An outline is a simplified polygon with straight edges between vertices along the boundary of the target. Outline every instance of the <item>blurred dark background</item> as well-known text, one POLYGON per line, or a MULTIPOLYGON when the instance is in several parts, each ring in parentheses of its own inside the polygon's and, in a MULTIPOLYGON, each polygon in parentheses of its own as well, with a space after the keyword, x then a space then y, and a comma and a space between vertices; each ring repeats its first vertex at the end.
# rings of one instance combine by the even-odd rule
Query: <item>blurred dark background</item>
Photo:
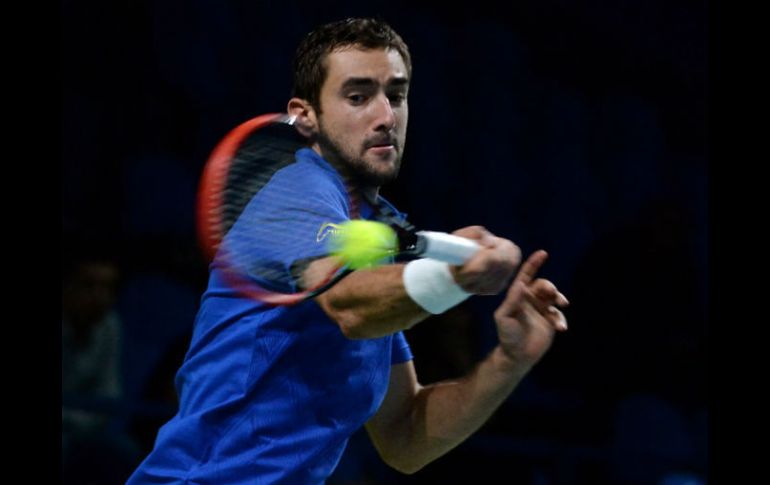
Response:
MULTIPOLYGON (((552 255, 542 272, 572 301, 566 313, 571 327, 478 434, 413 476, 402 476, 382 465, 363 432, 354 436, 330 484, 493 483, 550 484, 698 484, 707 482, 707 100, 707 2, 679 0, 561 1, 475 2, 339 1, 66 1, 62 2, 63 210, 63 322, 82 322, 63 337, 63 387, 62 470, 66 483, 121 483, 151 448, 158 427, 173 414, 177 402, 172 379, 184 356, 207 271, 195 238, 194 205, 199 174, 213 145, 233 126, 257 114, 284 110, 290 92, 292 52, 303 35, 322 22, 350 16, 380 16, 392 25, 410 46, 414 65, 407 144, 401 178, 383 192, 419 226, 446 231, 477 223, 518 243, 525 255, 542 247, 552 255), (114 331, 89 339, 89 329, 110 321, 114 331), (65 423, 65 412, 99 417, 83 428, 77 416, 65 423), (86 377, 89 365, 103 366, 100 383, 86 377), (101 359, 117 352, 119 358, 105 365, 101 359), (64 372, 81 373, 81 379, 69 379, 64 372)), ((500 297, 476 298, 407 332, 423 383, 462 375, 496 343, 492 314, 500 297)))

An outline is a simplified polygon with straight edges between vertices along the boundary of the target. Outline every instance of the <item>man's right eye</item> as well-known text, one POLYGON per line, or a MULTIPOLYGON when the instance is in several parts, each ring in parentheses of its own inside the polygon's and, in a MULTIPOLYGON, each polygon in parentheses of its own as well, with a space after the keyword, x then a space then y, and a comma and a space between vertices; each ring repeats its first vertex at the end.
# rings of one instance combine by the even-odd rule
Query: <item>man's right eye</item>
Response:
POLYGON ((353 94, 347 96, 348 100, 352 102, 354 104, 360 104, 366 100, 365 96, 361 94, 353 94))

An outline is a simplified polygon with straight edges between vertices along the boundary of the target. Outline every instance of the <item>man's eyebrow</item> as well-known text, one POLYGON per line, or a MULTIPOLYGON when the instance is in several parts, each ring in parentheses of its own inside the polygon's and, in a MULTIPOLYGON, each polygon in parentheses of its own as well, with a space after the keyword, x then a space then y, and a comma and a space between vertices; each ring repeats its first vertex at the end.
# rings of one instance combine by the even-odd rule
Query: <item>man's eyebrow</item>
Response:
MULTIPOLYGON (((358 87, 371 87, 376 86, 380 83, 371 78, 363 77, 352 77, 344 81, 341 87, 343 89, 358 87)), ((387 83, 388 87, 393 87, 408 86, 409 82, 408 78, 404 77, 395 77, 387 83)))
POLYGON ((391 80, 388 84, 391 86, 395 87, 408 86, 409 84, 409 79, 406 77, 396 77, 391 80))
POLYGON ((341 87, 343 89, 357 87, 367 87, 376 86, 377 82, 372 78, 368 78, 352 77, 344 81, 341 87))

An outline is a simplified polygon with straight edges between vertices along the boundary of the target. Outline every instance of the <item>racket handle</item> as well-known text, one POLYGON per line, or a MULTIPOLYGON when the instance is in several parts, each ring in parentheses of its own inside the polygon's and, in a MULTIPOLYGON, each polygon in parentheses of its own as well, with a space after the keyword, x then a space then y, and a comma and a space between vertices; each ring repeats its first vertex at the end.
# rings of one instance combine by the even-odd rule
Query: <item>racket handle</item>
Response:
POLYGON ((445 262, 450 264, 461 265, 470 259, 480 248, 476 242, 467 238, 457 236, 442 232, 426 231, 418 231, 417 233, 419 251, 419 255, 425 257, 445 262))

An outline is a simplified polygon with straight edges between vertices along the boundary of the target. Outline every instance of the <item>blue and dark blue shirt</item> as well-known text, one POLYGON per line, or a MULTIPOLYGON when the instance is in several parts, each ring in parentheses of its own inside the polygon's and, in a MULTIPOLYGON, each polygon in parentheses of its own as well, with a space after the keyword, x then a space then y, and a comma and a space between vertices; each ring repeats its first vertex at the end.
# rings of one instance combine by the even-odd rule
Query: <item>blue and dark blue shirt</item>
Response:
MULTIPOLYGON (((402 333, 366 340, 349 340, 313 300, 289 307, 271 307, 241 296, 226 285, 217 266, 212 264, 209 283, 196 318, 191 345, 175 380, 180 402, 178 413, 159 430, 153 450, 127 482, 131 484, 319 484, 333 472, 351 435, 376 413, 387 391, 391 365, 411 360, 412 354, 402 333)), ((351 211, 345 186, 336 171, 311 149, 298 150, 296 162, 278 171, 243 211, 248 220, 272 231, 307 233, 307 245, 285 248, 266 237, 258 251, 272 260, 278 271, 288 271, 295 260, 319 255, 318 234, 324 224, 349 220, 351 211), (295 190, 302 197, 282 197, 295 190)), ((371 208, 361 207, 361 217, 371 217, 371 208)), ((230 232, 237 234, 237 223, 230 232)))

